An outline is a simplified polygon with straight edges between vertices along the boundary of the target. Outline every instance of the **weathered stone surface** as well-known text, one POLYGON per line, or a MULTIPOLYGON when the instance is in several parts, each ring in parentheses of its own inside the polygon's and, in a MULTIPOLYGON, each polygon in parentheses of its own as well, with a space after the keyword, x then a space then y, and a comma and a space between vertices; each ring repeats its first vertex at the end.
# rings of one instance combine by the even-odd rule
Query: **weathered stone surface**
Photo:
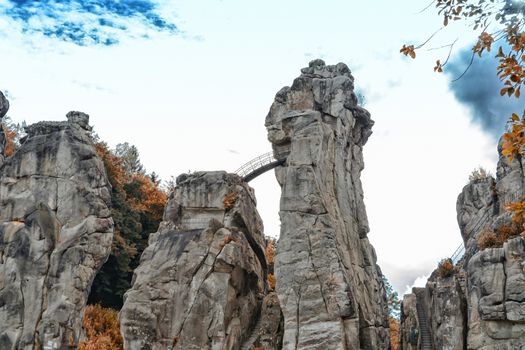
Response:
POLYGON ((9 103, 7 99, 6 99, 4 95, 0 90, 0 119, 4 117, 7 113, 9 109, 9 103))
POLYGON ((504 224, 510 224, 512 215, 505 210, 505 205, 511 202, 524 200, 525 177, 523 171, 523 160, 520 156, 511 162, 501 154, 501 144, 499 148, 500 156, 497 169, 497 178, 488 177, 475 179, 465 186, 457 201, 458 221, 466 250, 464 256, 453 277, 442 279, 434 274, 427 284, 425 293, 431 297, 432 305, 427 305, 431 316, 433 337, 437 349, 461 349, 466 348, 476 350, 525 349, 525 238, 517 237, 509 240, 500 248, 488 248, 480 251, 478 240, 482 230, 494 230, 504 224), (460 328, 466 338, 461 345, 457 341, 460 337, 460 328), (460 321, 463 317, 463 329, 460 321))
POLYGON ((413 294, 406 294, 403 299, 401 306, 400 333, 401 350, 418 350, 419 340, 419 326, 417 310, 417 299, 416 295, 412 293, 413 294))
POLYGON ((280 208, 281 230, 275 263, 278 295, 284 317, 284 333, 283 349, 387 349, 389 344, 386 298, 379 268, 376 264, 375 251, 367 239, 368 225, 359 173, 364 168, 362 148, 370 134, 373 123, 367 111, 357 106, 353 86, 353 78, 347 66, 341 63, 335 66, 326 66, 322 60, 316 60, 311 63, 294 82, 292 86, 281 89, 276 96, 265 123, 275 154, 287 157, 286 164, 276 169, 277 179, 282 188, 280 208))
POLYGON ((239 349, 250 336, 253 328, 258 321, 263 298, 267 290, 266 276, 267 272, 261 221, 256 209, 252 190, 238 176, 222 172, 202 172, 179 176, 176 189, 169 199, 162 222, 157 233, 150 235, 149 244, 141 258, 140 266, 135 270, 132 288, 126 293, 124 305, 120 315, 121 327, 125 342, 125 349, 239 349))
POLYGON ((96 273, 109 256, 113 234, 113 222, 110 216, 110 190, 103 163, 98 157, 90 137, 86 131, 89 116, 77 112, 77 119, 64 122, 41 122, 27 128, 28 134, 20 149, 0 167, 0 349, 55 349, 73 347, 77 344, 81 327, 82 314, 92 282, 96 273))
POLYGON ((464 350, 466 343, 466 336, 467 332, 466 327, 467 322, 466 301, 460 285, 462 283, 460 274, 454 274, 448 277, 441 277, 437 274, 433 274, 426 285, 425 291, 425 297, 420 299, 426 312, 433 344, 436 349, 449 350, 464 350))
POLYGON ((5 153, 6 139, 3 127, 2 119, 5 116, 9 109, 9 103, 1 91, 0 92, 0 167, 1 167, 5 160, 5 153))

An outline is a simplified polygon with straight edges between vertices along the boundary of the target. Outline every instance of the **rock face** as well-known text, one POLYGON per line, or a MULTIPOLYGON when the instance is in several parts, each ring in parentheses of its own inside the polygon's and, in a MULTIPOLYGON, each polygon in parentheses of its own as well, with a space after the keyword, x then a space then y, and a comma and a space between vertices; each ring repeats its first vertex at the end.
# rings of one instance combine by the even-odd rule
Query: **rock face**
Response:
POLYGON ((429 312, 429 317, 432 324, 432 333, 436 349, 508 350, 525 348, 525 239, 519 236, 506 241, 501 248, 488 248, 480 250, 478 240, 484 230, 495 231, 499 226, 511 224, 511 214, 505 210, 505 204, 525 199, 524 185, 523 160, 519 157, 512 162, 500 154, 496 179, 489 176, 472 179, 459 196, 457 203, 458 221, 465 247, 465 255, 456 268, 453 276, 446 278, 441 277, 435 272, 422 292, 427 299, 417 301, 429 312))
POLYGON ((2 120, 3 118, 7 113, 9 109, 9 103, 1 91, 0 92, 0 168, 5 161, 5 157, 4 152, 6 143, 5 134, 3 129, 2 120))
POLYGON ((419 326, 417 310, 417 299, 415 294, 410 294, 405 296, 402 302, 401 307, 400 334, 401 349, 406 350, 419 350, 418 344, 420 343, 419 334, 419 326))
POLYGON ((353 78, 347 66, 341 63, 335 66, 328 66, 320 59, 311 63, 294 82, 292 86, 281 89, 276 96, 265 123, 275 155, 280 159, 286 157, 285 165, 276 169, 276 177, 282 188, 280 207, 281 231, 275 263, 277 285, 276 289, 284 316, 284 332, 283 349, 389 349, 388 313, 381 271, 377 265, 375 251, 367 239, 368 223, 364 205, 360 174, 363 167, 362 148, 370 135, 373 123, 367 111, 357 106, 357 100, 353 90, 353 78))
MULTIPOLYGON (((69 112, 67 122, 42 122, 29 126, 26 130, 28 134, 20 149, 0 166, 0 349, 55 349, 76 348, 81 328, 82 312, 86 302, 90 287, 96 273, 109 256, 113 234, 113 222, 110 216, 110 190, 103 163, 98 157, 88 133, 88 116, 78 112, 69 112)), ((0 111, 6 111, 3 95, 0 99, 0 111)))
MULTIPOLYGON (((142 255, 140 265, 135 271, 132 288, 126 294, 120 317, 125 349, 136 350, 141 349, 233 349, 248 348, 252 333, 259 320, 263 299, 268 291, 267 280, 267 265, 264 253, 265 244, 262 223, 256 209, 253 191, 236 175, 219 172, 201 172, 188 175, 181 175, 177 180, 177 187, 170 197, 158 232, 150 236, 149 245, 142 255)), ((268 301, 261 314, 275 313, 268 301)))

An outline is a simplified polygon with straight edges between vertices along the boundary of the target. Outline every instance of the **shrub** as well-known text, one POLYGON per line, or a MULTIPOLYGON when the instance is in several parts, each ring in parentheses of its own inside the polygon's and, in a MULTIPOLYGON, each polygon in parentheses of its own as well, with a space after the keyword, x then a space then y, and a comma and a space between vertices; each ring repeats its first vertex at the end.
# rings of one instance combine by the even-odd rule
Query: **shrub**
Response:
POLYGON ((470 182, 474 182, 488 179, 492 177, 492 175, 488 171, 481 167, 480 167, 476 169, 472 171, 472 172, 469 176, 469 180, 470 182))
POLYGON ((83 326, 87 336, 87 340, 81 342, 78 347, 78 350, 123 350, 123 339, 121 335, 120 330, 117 311, 109 308, 104 308, 98 304, 87 306, 84 313, 83 326))
POLYGON ((488 248, 500 247, 501 245, 495 232, 485 229, 479 234, 478 239, 478 248, 482 250, 488 248))
POLYGON ((452 261, 452 259, 448 258, 441 260, 438 265, 438 274, 443 278, 449 277, 453 274, 454 270, 454 265, 452 261))
POLYGON ((274 261, 275 253, 275 240, 270 238, 269 240, 268 238, 268 242, 265 249, 265 253, 266 259, 269 265, 273 265, 274 261))
POLYGON ((269 273, 268 276, 268 280, 269 286, 271 290, 275 290, 276 284, 276 279, 274 275, 275 274, 269 273))
POLYGON ((224 196, 223 203, 225 209, 227 210, 232 209, 238 197, 238 193, 234 192, 229 192, 224 196))
POLYGON ((390 335, 391 350, 399 350, 399 335, 400 327, 399 320, 393 317, 389 317, 389 321, 390 335))
POLYGON ((478 241, 478 247, 482 250, 488 248, 493 248, 502 247, 505 242, 510 239, 518 236, 522 233, 522 229, 521 225, 514 221, 511 225, 502 225, 498 227, 495 231, 489 229, 485 229, 479 234, 478 241))

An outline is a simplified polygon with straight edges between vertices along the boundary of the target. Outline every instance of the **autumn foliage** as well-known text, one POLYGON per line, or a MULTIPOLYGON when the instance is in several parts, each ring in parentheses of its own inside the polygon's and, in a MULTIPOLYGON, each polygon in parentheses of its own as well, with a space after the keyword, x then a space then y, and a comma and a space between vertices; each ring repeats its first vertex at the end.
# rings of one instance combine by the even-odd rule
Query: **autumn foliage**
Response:
POLYGON ((225 209, 228 210, 234 207, 235 203, 236 202, 238 197, 238 193, 234 192, 230 192, 226 194, 223 199, 223 204, 225 209))
POLYGON ((84 314, 83 327, 86 333, 87 339, 79 344, 78 350, 119 350, 123 349, 123 340, 120 331, 118 319, 118 314, 116 310, 101 307, 100 305, 91 305, 86 307, 84 314))
POLYGON ((392 350, 399 350, 400 338, 399 340, 400 325, 400 321, 393 317, 389 317, 390 340, 391 347, 389 348, 392 350))
POLYGON ((441 260, 438 265, 438 269, 437 270, 440 277, 444 278, 449 277, 453 274, 454 270, 454 264, 452 260, 453 259, 447 258, 442 260, 441 260))
POLYGON ((505 242, 510 239, 518 236, 522 233, 523 229, 521 225, 517 223, 513 223, 510 225, 503 225, 499 226, 496 230, 485 229, 479 234, 478 239, 478 247, 483 250, 483 249, 490 248, 502 247, 505 242))
POLYGON ((99 303, 106 307, 121 308, 123 294, 129 289, 133 270, 138 266, 140 255, 147 245, 148 235, 156 231, 162 218, 167 196, 161 189, 155 175, 146 175, 138 158, 138 152, 123 152, 120 156, 103 142, 99 142, 94 145, 98 154, 103 161, 109 181, 112 187, 111 197, 112 201, 112 217, 114 221, 114 238, 110 257, 95 279, 89 299, 89 303, 99 303), (124 159, 123 156, 132 154, 133 159, 124 159), (128 166, 135 163, 135 167, 128 166))
POLYGON ((268 278, 268 283, 271 290, 275 290, 276 284, 276 279, 274 273, 274 261, 276 250, 275 245, 276 243, 274 239, 270 238, 268 238, 265 250, 265 254, 268 265, 268 271, 269 269, 268 278))

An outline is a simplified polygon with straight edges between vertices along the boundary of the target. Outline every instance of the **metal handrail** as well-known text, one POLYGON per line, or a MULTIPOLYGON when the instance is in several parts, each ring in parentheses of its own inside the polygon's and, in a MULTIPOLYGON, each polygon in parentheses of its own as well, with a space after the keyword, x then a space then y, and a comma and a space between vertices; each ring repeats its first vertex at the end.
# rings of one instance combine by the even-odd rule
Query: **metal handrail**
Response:
POLYGON ((454 264, 455 264, 464 256, 465 252, 465 248, 463 244, 461 244, 455 251, 452 255, 451 259, 453 263, 454 264))
MULTIPOLYGON (((281 156, 277 155, 278 156, 274 155, 274 152, 267 152, 251 160, 243 165, 234 172, 242 178, 247 178, 251 174, 252 174, 262 168, 273 164, 285 162, 284 161, 286 157, 281 156)), ((267 169, 263 170, 267 172, 267 169)))

